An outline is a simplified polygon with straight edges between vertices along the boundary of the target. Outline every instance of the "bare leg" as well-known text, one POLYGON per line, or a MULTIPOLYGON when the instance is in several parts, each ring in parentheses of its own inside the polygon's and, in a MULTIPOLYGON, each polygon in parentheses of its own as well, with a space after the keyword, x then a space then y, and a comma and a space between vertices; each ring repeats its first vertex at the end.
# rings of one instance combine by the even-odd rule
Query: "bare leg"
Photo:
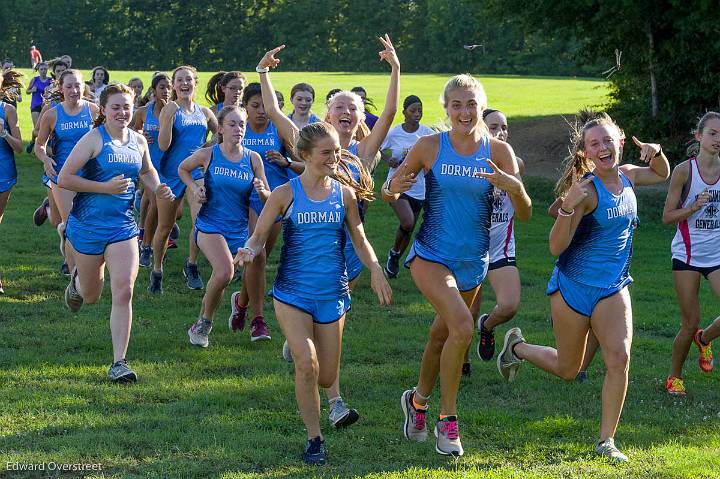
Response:
POLYGON ((113 363, 126 358, 132 322, 132 305, 133 289, 139 266, 139 255, 136 238, 108 245, 105 252, 110 279, 112 298, 112 305, 110 321, 113 349, 113 363))
POLYGON ((680 309, 681 317, 681 326, 673 342, 671 370, 670 376, 682 378, 682 369, 693 341, 693 337, 700 324, 700 310, 699 297, 700 273, 693 271, 673 271, 673 280, 680 309))
POLYGON ((152 241, 154 258, 154 271, 159 272, 163 272, 163 260, 166 252, 167 242, 169 235, 176 218, 178 210, 182 203, 182 198, 177 198, 171 201, 156 198, 157 209, 158 213, 158 224, 152 241))
POLYGON ((209 262, 212 268, 212 274, 206 286, 205 294, 202 301, 201 314, 205 319, 212 321, 215 313, 224 293, 225 289, 232 279, 234 273, 232 256, 225 240, 220 234, 207 234, 200 232, 198 234, 198 243, 200 248, 209 262))

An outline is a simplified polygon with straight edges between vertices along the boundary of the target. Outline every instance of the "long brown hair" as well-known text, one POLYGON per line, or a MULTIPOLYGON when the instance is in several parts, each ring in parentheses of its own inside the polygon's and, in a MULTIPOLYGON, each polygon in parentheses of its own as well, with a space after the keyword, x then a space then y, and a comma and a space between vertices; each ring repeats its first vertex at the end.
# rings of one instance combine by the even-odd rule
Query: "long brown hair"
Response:
POLYGON ((172 90, 171 95, 171 100, 174 101, 178 98, 177 94, 174 88, 174 81, 177 74, 180 70, 187 70, 191 72, 195 82, 195 88, 197 92, 198 78, 198 74, 196 69, 192 66, 184 65, 185 66, 180 66, 174 69, 172 73, 171 84, 170 86, 172 90))
POLYGON ((561 177, 556 184, 555 191, 557 197, 564 197, 574 181, 578 180, 593 169, 594 165, 592 161, 587 159, 585 155, 585 135, 588 130, 596 126, 605 125, 615 128, 623 139, 624 133, 606 112, 598 112, 588 109, 584 109, 579 111, 575 118, 574 124, 570 124, 570 136, 571 144, 569 148, 569 154, 564 161, 564 171, 561 177))
MULTIPOLYGON (((342 150, 342 161, 339 162, 338 171, 334 178, 340 183, 353 189, 360 200, 372 201, 375 197, 374 192, 374 184, 372 178, 362 164, 359 158, 346 150, 342 150), (357 167, 360 173, 359 181, 356 181, 349 166, 350 163, 357 167)), ((339 138, 335 129, 330 123, 324 122, 316 122, 305 126, 300 131, 295 147, 297 156, 303 158, 303 154, 309 155, 319 140, 329 137, 339 138)))

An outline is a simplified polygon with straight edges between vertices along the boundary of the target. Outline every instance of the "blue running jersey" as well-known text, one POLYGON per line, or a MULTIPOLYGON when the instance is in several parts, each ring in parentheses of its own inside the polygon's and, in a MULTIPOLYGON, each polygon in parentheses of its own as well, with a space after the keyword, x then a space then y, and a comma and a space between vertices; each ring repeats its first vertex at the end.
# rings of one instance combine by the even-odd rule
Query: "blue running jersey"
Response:
POLYGON ((283 244, 278 272, 274 286, 278 290, 300 297, 318 299, 336 299, 348 293, 348 282, 343 251, 345 246, 345 212, 341 184, 335 180, 331 180, 332 187, 327 199, 317 201, 307 198, 299 177, 290 180, 293 196, 293 200, 283 219, 283 244))
MULTIPOLYGON (((56 120, 54 128, 54 142, 52 143, 53 153, 53 159, 56 163, 55 167, 55 171, 59 174, 70 153, 81 137, 91 130, 93 121, 89 105, 89 102, 82 100, 83 105, 81 110, 77 115, 67 115, 61 102, 55 107, 56 113, 56 120)), ((57 176, 50 179, 57 184, 57 176)))
POLYGON ((138 176, 142 167, 142 154, 139 148, 135 131, 129 131, 129 141, 124 145, 120 145, 109 136, 103 124, 97 128, 101 135, 103 146, 97 157, 89 160, 78 173, 79 177, 98 182, 107 182, 116 176, 121 175, 132 180, 128 189, 125 193, 117 194, 111 194, 80 192, 76 195, 70 215, 70 219, 78 221, 86 228, 97 227, 104 230, 126 228, 136 228, 133 205, 138 176))
MULTIPOLYGON (((201 107, 195 103, 192 103, 193 111, 188 113, 181 108, 176 111, 172 129, 172 140, 169 148, 162 157, 160 173, 163 179, 171 188, 176 197, 181 197, 185 190, 185 186, 179 178, 178 169, 180 163, 205 144, 208 128, 207 120, 201 107)), ((202 178, 202 171, 198 168, 192 172, 193 179, 202 178)))
POLYGON ((273 123, 269 122, 265 130, 261 132, 254 132, 248 122, 245 135, 242 141, 243 146, 259 154, 263 161, 266 178, 271 191, 277 187, 288 182, 288 178, 287 169, 267 160, 266 155, 267 151, 272 150, 280 152, 283 150, 283 145, 277 129, 273 123))
POLYGON ((212 145, 212 156, 205 173, 206 202, 202 205, 196 220, 196 228, 205 233, 225 234, 235 238, 243 237, 247 238, 248 230, 248 213, 250 193, 254 191, 253 182, 254 176, 251 160, 252 151, 244 147, 242 158, 238 161, 230 161, 223 154, 219 145, 212 145))
POLYGON ((426 175, 426 197, 422 224, 414 240, 426 251, 439 258, 455 261, 488 261, 489 237, 493 207, 493 184, 475 174, 479 172, 491 172, 492 170, 487 161, 490 157, 490 140, 487 135, 482 137, 478 150, 474 154, 467 156, 459 155, 452 146, 448 132, 442 132, 440 136, 440 145, 436 160, 426 175))
POLYGON ((148 148, 152 164, 158 172, 160 171, 161 159, 163 158, 164 152, 160 150, 158 142, 159 132, 159 119, 154 114, 154 109, 155 103, 154 101, 147 104, 145 120, 143 124, 143 131, 153 140, 152 143, 148 142, 148 148))
POLYGON ((637 204, 632 183, 621 171, 620 173, 623 189, 619 195, 615 195, 606 188, 600 179, 593 175, 592 181, 597 193, 597 206, 594 211, 584 216, 580 222, 569 246, 559 257, 556 264, 559 270, 572 280, 583 284, 600 288, 613 288, 625 282, 628 277, 632 253, 632 242, 634 229, 637 225, 637 204))
MULTIPOLYGON (((1 138, 0 141, 0 193, 7 191, 16 183, 17 179, 16 165, 15 164, 14 152, 12 148, 5 138, 1 138)), ((0 119, 3 123, 5 131, 10 132, 9 125, 7 121, 6 110, 7 103, 0 100, 0 119)))

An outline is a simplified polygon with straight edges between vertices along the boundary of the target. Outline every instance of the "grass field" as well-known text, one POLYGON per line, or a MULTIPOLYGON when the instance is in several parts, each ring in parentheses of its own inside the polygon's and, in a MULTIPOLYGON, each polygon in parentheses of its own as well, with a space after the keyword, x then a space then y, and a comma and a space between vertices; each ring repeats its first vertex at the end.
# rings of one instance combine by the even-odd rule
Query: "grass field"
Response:
MULTIPOLYGON (((533 117, 572 113, 580 107, 601 104, 607 91, 607 84, 603 81, 592 79, 576 79, 544 77, 492 76, 479 76, 487 91, 491 107, 503 109, 513 121, 533 117)), ((365 88, 377 107, 376 115, 382 110, 389 80, 389 74, 318 73, 290 72, 277 71, 272 73, 272 80, 276 89, 283 92, 286 101, 284 110, 288 113, 292 111, 289 94, 293 85, 300 82, 310 83, 314 88, 317 96, 314 111, 319 115, 325 114, 324 101, 326 93, 333 88, 349 89, 359 85, 365 88)), ((444 84, 451 75, 445 74, 403 74, 401 78, 401 99, 410 94, 418 95, 424 102, 424 123, 431 125, 441 122, 445 116, 440 100, 444 84)), ((32 125, 29 109, 30 100, 29 95, 24 95, 24 100, 19 106, 21 126, 24 140, 29 138, 32 125)), ((110 80, 126 82, 131 78, 137 76, 143 80, 145 88, 149 87, 152 72, 134 72, 112 71, 110 80)), ((203 104, 207 104, 204 97, 206 84, 212 73, 200 72, 199 77, 199 88, 196 100, 203 104)), ((30 69, 23 69, 26 86, 35 74, 30 69)), ((257 72, 246 73, 249 82, 259 81, 257 72)), ((400 110, 395 118, 397 122, 403 121, 400 110)), ((83 71, 86 80, 91 72, 83 71)))
MULTIPOLYGON (((503 383, 493 363, 483 363, 473 357, 473 376, 462 379, 458 409, 466 456, 455 461, 436 454, 431 440, 424 444, 406 442, 401 433, 402 417, 398 401, 403 390, 414 385, 432 311, 413 285, 406 270, 393 282, 395 305, 379 309, 365 273, 357 289, 346 328, 342 375, 343 396, 363 417, 349 430, 333 431, 326 422, 327 405, 323 403, 322 420, 329 450, 329 466, 307 469, 299 459, 305 436, 294 398, 292 366, 281 359, 282 338, 269 302, 267 313, 273 341, 251 344, 247 332, 232 334, 224 325, 230 306, 222 304, 207 351, 189 346, 185 330, 196 317, 202 294, 186 290, 180 271, 188 246, 170 252, 166 268, 166 294, 155 298, 147 293, 148 270, 140 270, 134 302, 134 324, 128 359, 139 375, 138 384, 127 387, 108 384, 106 374, 111 358, 109 326, 110 289, 97 305, 84 307, 78 314, 69 314, 61 299, 67 281, 57 273, 60 260, 55 232, 46 225, 37 229, 31 222, 32 211, 43 197, 40 162, 25 154, 17 157, 19 180, 0 229, 0 270, 7 292, 0 300, 0 477, 192 478, 458 478, 717 478, 720 473, 720 415, 717 408, 718 376, 700 374, 693 349, 686 368, 687 398, 670 398, 662 388, 679 319, 669 269, 669 244, 674 231, 660 223, 664 193, 655 191, 639 194, 640 227, 636 234, 632 292, 636 325, 629 393, 616 441, 633 462, 617 467, 596 458, 591 448, 598 434, 603 366, 599 358, 591 365, 589 385, 566 383, 525 365, 514 384, 503 383), (101 473, 22 472, 7 470, 7 463, 101 463, 101 473)), ((554 261, 546 247, 551 220, 543 214, 551 200, 551 181, 529 177, 526 182, 535 207, 534 219, 517 227, 518 256, 523 288, 522 308, 512 324, 522 327, 529 341, 553 344, 545 287, 554 261)), ((551 80, 578 99, 553 102, 546 94, 547 80, 490 78, 486 82, 490 95, 513 92, 502 106, 518 116, 532 115, 528 99, 543 99, 545 114, 565 113, 600 99, 595 81, 551 80)), ((397 224, 390 207, 378 201, 369 208, 366 231, 378 255, 384 259, 397 224)), ((444 76, 430 76, 436 83, 411 87, 414 76, 403 76, 403 94, 427 90, 427 103, 439 94, 444 76)), ((346 77, 339 86, 364 84, 377 99, 387 80, 383 76, 346 77)), ((706 319, 718 314, 717 300, 703 287, 702 302, 706 319)), ((290 74, 276 83, 284 89, 300 77, 290 74)), ((438 391, 431 398, 431 414, 438 414, 438 391)), ((273 279, 277 257, 277 246, 268 275, 273 279)), ((201 273, 209 277, 208 263, 201 259, 201 273)), ((494 302, 488 290, 483 311, 494 302)), ((181 223, 184 237, 188 227, 187 216, 181 223)), ((382 166, 375 179, 385 177, 382 166)), ((508 327, 499 327, 499 338, 508 327)))

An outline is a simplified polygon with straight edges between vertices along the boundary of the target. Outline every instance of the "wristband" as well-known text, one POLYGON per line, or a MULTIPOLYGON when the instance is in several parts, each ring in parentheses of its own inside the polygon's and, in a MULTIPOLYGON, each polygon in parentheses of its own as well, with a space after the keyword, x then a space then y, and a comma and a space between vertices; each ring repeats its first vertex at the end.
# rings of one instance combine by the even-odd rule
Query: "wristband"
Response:
POLYGON ((394 194, 390 189, 392 178, 388 178, 388 179, 383 186, 383 192, 387 194, 389 196, 395 196, 395 192, 394 194))
POLYGON ((661 156, 663 153, 662 148, 660 145, 660 149, 653 157, 653 158, 657 158, 661 156))
POLYGON ((7 129, 3 129, 2 133, 0 133, 0 138, 4 138, 3 139, 7 137, 9 133, 7 129))
POLYGON ((562 206, 558 209, 558 215, 561 216, 569 217, 573 215, 574 213, 574 209, 571 211, 569 211, 565 210, 562 206))
POLYGON ((259 65, 257 66, 256 67, 256 72, 262 74, 262 73, 266 73, 269 71, 269 67, 260 67, 259 65))

